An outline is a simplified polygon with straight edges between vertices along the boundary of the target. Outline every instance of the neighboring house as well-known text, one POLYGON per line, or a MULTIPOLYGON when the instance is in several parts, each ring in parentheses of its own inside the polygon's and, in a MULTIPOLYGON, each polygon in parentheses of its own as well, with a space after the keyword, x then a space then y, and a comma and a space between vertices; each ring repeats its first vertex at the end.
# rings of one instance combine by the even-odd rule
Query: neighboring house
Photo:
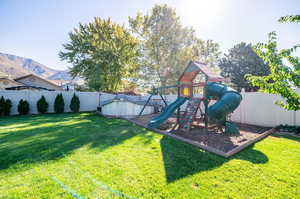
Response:
POLYGON ((24 88, 26 89, 26 87, 36 89, 43 90, 62 90, 62 88, 58 85, 48 80, 42 78, 38 76, 31 74, 29 74, 15 79, 16 82, 21 83, 25 86, 24 88))
POLYGON ((60 91, 64 90, 69 91, 75 91, 83 82, 79 81, 69 80, 48 80, 33 74, 29 74, 24 76, 19 77, 15 79, 10 78, 9 75, 0 72, 0 90, 35 90, 60 91))
POLYGON ((1 73, 0 74, 0 90, 46 90, 50 91, 59 90, 63 90, 61 87, 54 83, 48 80, 46 80, 38 76, 31 74, 20 77, 15 79, 11 79, 8 75, 1 73))
POLYGON ((9 75, 8 75, 4 73, 0 72, 0 90, 3 90, 8 87, 19 86, 23 85, 19 83, 10 78, 9 75))

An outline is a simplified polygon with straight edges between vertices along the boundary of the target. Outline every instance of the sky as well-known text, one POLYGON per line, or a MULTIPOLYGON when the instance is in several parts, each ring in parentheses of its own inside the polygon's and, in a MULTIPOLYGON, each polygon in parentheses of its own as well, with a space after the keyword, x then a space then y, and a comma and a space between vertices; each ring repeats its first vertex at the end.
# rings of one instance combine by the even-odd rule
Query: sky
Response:
POLYGON ((134 17, 137 12, 147 13, 156 4, 166 4, 176 9, 178 15, 185 26, 192 26, 196 31, 197 36, 202 39, 211 39, 219 43, 223 53, 225 53, 236 44, 243 41, 249 43, 265 42, 267 39, 267 32, 276 31, 278 35, 279 48, 288 48, 297 43, 300 43, 300 24, 281 24, 276 21, 281 16, 292 14, 300 14, 300 0, 25 0, 0 0, 0 52, 31 58, 47 66, 55 69, 64 70, 71 66, 67 63, 60 60, 58 55, 59 51, 63 50, 62 44, 69 42, 68 33, 81 23, 87 23, 92 21, 94 17, 106 18, 110 17, 114 22, 128 26, 128 16, 134 17))

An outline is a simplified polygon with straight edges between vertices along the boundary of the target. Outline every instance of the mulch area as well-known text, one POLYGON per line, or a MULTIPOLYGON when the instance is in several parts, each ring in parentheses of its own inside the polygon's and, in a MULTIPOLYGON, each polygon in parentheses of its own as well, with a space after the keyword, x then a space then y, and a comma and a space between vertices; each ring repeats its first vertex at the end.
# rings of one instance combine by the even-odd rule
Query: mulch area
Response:
MULTIPOLYGON (((240 135, 230 135, 221 132, 216 129, 207 130, 203 128, 204 124, 202 123, 195 123, 192 128, 189 132, 185 132, 180 130, 173 130, 171 133, 186 139, 191 140, 201 145, 202 145, 214 148, 225 153, 229 152, 235 148, 246 144, 259 137, 263 133, 267 131, 272 128, 256 126, 252 125, 238 124, 240 131, 240 135)), ((159 130, 162 131, 169 132, 172 128, 175 123, 176 119, 174 117, 166 121, 159 130)), ((138 118, 132 120, 142 124, 147 125, 150 120, 155 116, 155 113, 150 115, 145 115, 138 118)))

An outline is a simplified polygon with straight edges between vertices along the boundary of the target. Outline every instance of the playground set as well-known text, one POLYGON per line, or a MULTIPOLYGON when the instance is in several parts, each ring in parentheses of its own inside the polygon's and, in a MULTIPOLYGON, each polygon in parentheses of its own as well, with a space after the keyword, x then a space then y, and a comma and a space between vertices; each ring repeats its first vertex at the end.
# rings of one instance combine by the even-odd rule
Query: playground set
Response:
MULTIPOLYGON (((213 128, 217 128, 219 131, 230 134, 238 134, 239 132, 238 127, 234 124, 226 120, 227 115, 234 111, 239 105, 242 99, 241 95, 239 93, 223 84, 224 78, 215 73, 206 65, 199 62, 191 61, 188 65, 179 79, 177 85, 156 88, 154 93, 149 97, 144 107, 146 107, 154 94, 159 94, 166 105, 161 113, 157 116, 151 119, 148 126, 152 128, 157 128, 169 118, 173 116, 174 113, 177 109, 177 121, 172 130, 177 129, 181 129, 186 132, 190 131, 194 122, 199 122, 203 121, 205 125, 204 129, 213 128), (162 96, 161 91, 162 89, 177 88, 178 92, 177 99, 172 103, 168 105, 162 96), (188 103, 182 115, 180 108, 186 102, 188 103), (214 99, 219 100, 211 106, 208 106, 211 100, 214 99), (197 91, 203 92, 197 97, 195 95, 197 91), (214 123, 215 125, 209 127, 209 123, 214 123), (198 112, 200 112, 200 117, 196 117, 198 112)), ((144 110, 143 108, 138 116, 140 116, 144 110)))
POLYGON ((155 88, 137 117, 129 120, 134 123, 161 134, 166 135, 197 146, 208 151, 227 157, 234 154, 253 143, 269 135, 272 131, 264 131, 267 129, 257 128, 243 129, 243 135, 240 135, 239 126, 228 120, 230 115, 240 104, 242 100, 241 94, 224 84, 225 79, 212 70, 210 67, 203 63, 196 61, 190 61, 178 81, 176 85, 155 88), (145 108, 151 101, 152 97, 157 95, 161 97, 164 106, 159 114, 151 115, 142 115, 145 108), (166 89, 177 89, 177 99, 169 105, 163 96, 166 89), (222 141, 225 146, 215 148, 205 145, 208 143, 215 146, 222 141), (167 126, 167 131, 163 131, 164 126, 167 126))

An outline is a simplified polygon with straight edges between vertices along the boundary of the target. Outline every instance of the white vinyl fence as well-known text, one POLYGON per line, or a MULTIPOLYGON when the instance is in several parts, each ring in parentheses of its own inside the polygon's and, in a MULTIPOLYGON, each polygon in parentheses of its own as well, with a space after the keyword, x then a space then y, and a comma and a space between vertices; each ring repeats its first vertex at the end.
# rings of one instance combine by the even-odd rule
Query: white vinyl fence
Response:
MULTIPOLYGON (((65 107, 65 112, 71 112, 70 107, 69 109, 70 102, 74 93, 74 92, 59 91, 0 91, 0 98, 2 95, 5 99, 9 99, 13 102, 12 103, 11 115, 15 115, 18 114, 17 108, 18 104, 21 99, 26 100, 27 100, 30 106, 30 114, 36 114, 38 113, 36 104, 42 95, 44 95, 48 104, 49 104, 48 112, 54 112, 54 104, 55 98, 58 94, 62 93, 64 99, 65 107)), ((79 97, 80 101, 80 111, 96 111, 98 106, 99 106, 99 102, 100 96, 98 92, 75 92, 76 95, 79 97)))
POLYGON ((281 97, 277 95, 263 93, 257 92, 241 92, 243 99, 240 105, 234 112, 231 117, 231 120, 237 122, 241 123, 257 125, 262 126, 268 126, 273 127, 281 124, 296 125, 300 125, 300 111, 288 111, 275 104, 275 101, 281 100, 281 97))
MULTIPOLYGON (((300 125, 300 111, 288 111, 275 104, 275 101, 280 100, 280 96, 269 94, 257 92, 241 92, 243 99, 239 107, 233 113, 230 118, 232 121, 247 124, 257 125, 262 126, 273 127, 281 124, 296 125, 300 125)), ((107 100, 112 98, 116 95, 107 94, 102 92, 100 100, 107 100)), ((168 104, 176 100, 177 96, 175 95, 168 95, 164 96, 167 100, 168 104)), ((136 96, 137 98, 141 98, 147 100, 149 96, 136 96)), ((161 99, 160 96, 153 96, 152 100, 153 99, 161 99)), ((182 107, 183 111, 187 103, 186 103, 182 107)))
MULTIPOLYGON (((280 96, 263 93, 255 92, 248 92, 250 93, 241 92, 243 99, 239 107, 234 112, 231 117, 231 120, 236 122, 264 126, 276 126, 281 124, 296 125, 300 125, 300 111, 287 111, 274 104, 275 100, 280 100, 280 96)), ((41 96, 44 95, 49 105, 49 112, 54 112, 53 108, 54 100, 57 94, 62 93, 65 101, 65 112, 70 112, 69 105, 74 92, 45 91, 0 91, 0 97, 2 96, 11 100, 13 105, 11 112, 12 115, 18 114, 17 110, 17 106, 20 99, 24 99, 28 101, 30 105, 30 114, 36 114, 37 112, 36 103, 41 96)), ((80 100, 80 111, 96 111, 101 99, 103 101, 116 97, 112 94, 93 92, 75 92, 80 100)), ((167 95, 166 98, 169 104, 178 98, 176 95, 167 95)), ((146 101, 149 96, 130 96, 130 97, 142 99, 146 101)), ((160 96, 153 96, 153 99, 160 99, 160 96)))

